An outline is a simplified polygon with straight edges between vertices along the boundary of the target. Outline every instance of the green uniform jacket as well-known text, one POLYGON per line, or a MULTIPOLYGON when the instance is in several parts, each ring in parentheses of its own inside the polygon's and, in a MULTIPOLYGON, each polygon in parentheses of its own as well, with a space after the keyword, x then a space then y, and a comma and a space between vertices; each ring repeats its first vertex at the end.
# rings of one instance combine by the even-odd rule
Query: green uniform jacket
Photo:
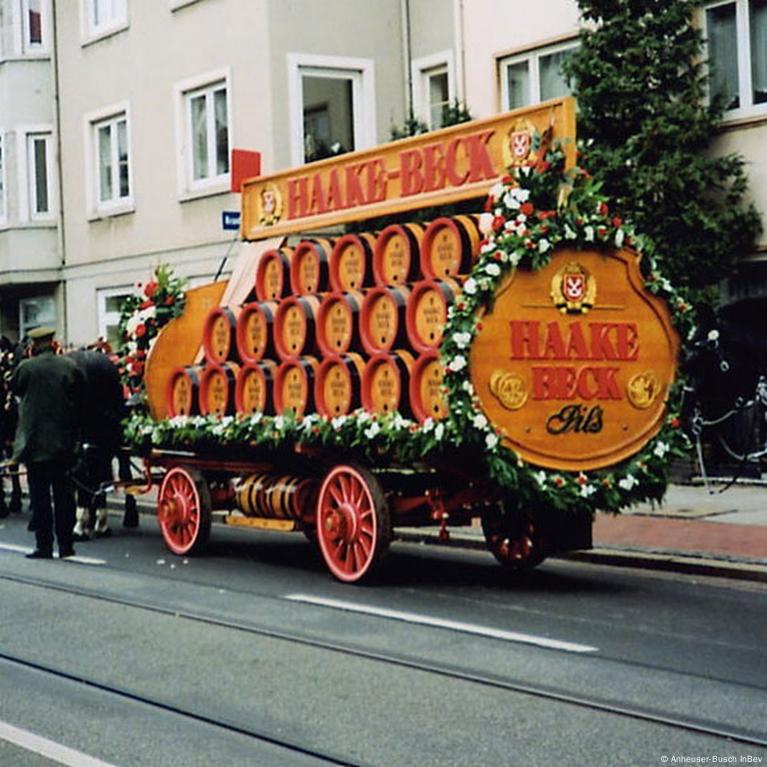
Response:
POLYGON ((84 388, 84 376, 73 360, 46 350, 34 357, 23 361, 14 372, 11 383, 14 394, 20 398, 18 423, 14 445, 14 460, 27 464, 50 461, 73 462, 75 449, 79 436, 79 409, 84 388))

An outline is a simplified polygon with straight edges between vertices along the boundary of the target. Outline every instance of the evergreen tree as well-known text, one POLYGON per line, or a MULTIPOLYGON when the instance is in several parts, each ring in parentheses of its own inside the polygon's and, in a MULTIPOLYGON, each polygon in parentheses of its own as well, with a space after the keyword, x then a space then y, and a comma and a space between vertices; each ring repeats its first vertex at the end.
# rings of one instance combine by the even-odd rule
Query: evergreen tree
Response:
POLYGON ((747 182, 743 159, 736 155, 717 156, 711 150, 722 114, 721 100, 709 98, 703 36, 693 21, 701 0, 578 0, 585 24, 580 37, 580 46, 564 66, 578 101, 578 138, 591 140, 584 162, 623 215, 632 220, 638 231, 647 236, 666 275, 676 284, 701 289, 733 273, 737 259, 747 254, 761 226, 756 209, 746 201, 747 182))

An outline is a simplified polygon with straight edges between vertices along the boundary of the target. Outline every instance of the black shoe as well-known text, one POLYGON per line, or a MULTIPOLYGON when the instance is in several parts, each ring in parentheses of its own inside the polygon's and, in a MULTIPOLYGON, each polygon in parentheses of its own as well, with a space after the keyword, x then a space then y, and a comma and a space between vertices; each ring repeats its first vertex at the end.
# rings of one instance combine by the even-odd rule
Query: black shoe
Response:
POLYGON ((90 536, 86 534, 74 533, 72 537, 74 542, 86 542, 91 540, 90 536))
POLYGON ((107 538, 112 536, 112 531, 108 528, 101 531, 94 531, 93 536, 95 538, 107 538))
POLYGON ((36 549, 30 553, 26 554, 26 558, 35 559, 52 559, 53 557, 52 551, 36 549))
POLYGON ((67 548, 59 549, 59 559, 63 559, 75 556, 75 550, 71 547, 67 548))

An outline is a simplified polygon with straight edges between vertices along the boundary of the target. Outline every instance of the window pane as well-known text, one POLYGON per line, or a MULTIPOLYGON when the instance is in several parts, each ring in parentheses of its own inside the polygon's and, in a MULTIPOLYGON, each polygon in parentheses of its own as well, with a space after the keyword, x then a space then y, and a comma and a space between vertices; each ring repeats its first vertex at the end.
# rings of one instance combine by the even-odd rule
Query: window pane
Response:
POLYGON ((204 94, 190 99, 192 138, 193 179, 202 179, 208 177, 208 151, 206 105, 206 98, 204 94))
POLYGON ((119 294, 115 295, 110 295, 105 297, 105 313, 110 314, 115 313, 119 315, 121 311, 121 307, 124 300, 129 297, 130 294, 119 294))
POLYGON ((112 175, 111 129, 109 125, 99 127, 97 132, 98 136, 99 181, 99 199, 103 202, 112 200, 113 196, 112 175))
POLYGON ((449 103, 448 80, 447 71, 431 74, 428 77, 430 127, 435 128, 443 127, 443 110, 449 103))
POLYGON ((32 142, 34 189, 34 213, 45 213, 49 212, 48 193, 47 160, 47 141, 43 138, 35 138, 32 142))
POLYGON ((767 0, 752 0, 751 7, 750 27, 751 33, 751 51, 753 100, 754 104, 767 103, 767 0))
POLYGON ((302 79, 303 92, 304 140, 304 154, 306 163, 353 150, 355 146, 353 100, 353 84, 351 78, 339 77, 321 77, 304 75, 302 79))
POLYGON ((508 108, 512 109, 528 105, 531 100, 530 90, 529 63, 526 61, 509 65, 506 70, 508 97, 508 108))
POLYGON ((708 49, 711 72, 710 77, 710 88, 712 96, 723 97, 726 108, 731 109, 739 107, 737 48, 736 13, 735 2, 727 5, 715 7, 707 10, 706 15, 708 35, 708 49))
POLYGON ((116 122, 117 136, 119 187, 119 197, 124 198, 130 196, 127 130, 127 123, 124 119, 116 122))
POLYGON ((541 101, 568 95, 569 91, 565 78, 561 70, 562 64, 571 53, 573 49, 569 49, 541 56, 539 60, 540 84, 540 97, 541 101))
POLYGON ((228 174, 229 168, 228 122, 226 89, 218 89, 214 93, 215 127, 216 149, 216 175, 228 174))
POLYGON ((38 45, 42 44, 42 27, 41 4, 41 0, 27 0, 27 43, 31 45, 38 45))

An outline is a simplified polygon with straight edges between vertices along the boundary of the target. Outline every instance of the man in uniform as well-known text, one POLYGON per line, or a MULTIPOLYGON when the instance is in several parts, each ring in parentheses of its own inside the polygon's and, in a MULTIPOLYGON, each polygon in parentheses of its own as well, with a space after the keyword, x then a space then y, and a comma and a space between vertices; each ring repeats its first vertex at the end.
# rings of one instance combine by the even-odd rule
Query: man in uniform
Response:
POLYGON ((13 374, 12 390, 19 399, 19 418, 14 446, 14 459, 26 465, 30 499, 35 523, 36 549, 27 557, 37 559, 48 559, 53 557, 54 524, 60 559, 73 556, 73 529, 75 521, 75 505, 74 490, 69 474, 74 462, 79 434, 78 421, 78 407, 84 386, 84 377, 74 361, 54 352, 54 328, 40 327, 29 332, 32 343, 32 357, 22 362, 13 374))

